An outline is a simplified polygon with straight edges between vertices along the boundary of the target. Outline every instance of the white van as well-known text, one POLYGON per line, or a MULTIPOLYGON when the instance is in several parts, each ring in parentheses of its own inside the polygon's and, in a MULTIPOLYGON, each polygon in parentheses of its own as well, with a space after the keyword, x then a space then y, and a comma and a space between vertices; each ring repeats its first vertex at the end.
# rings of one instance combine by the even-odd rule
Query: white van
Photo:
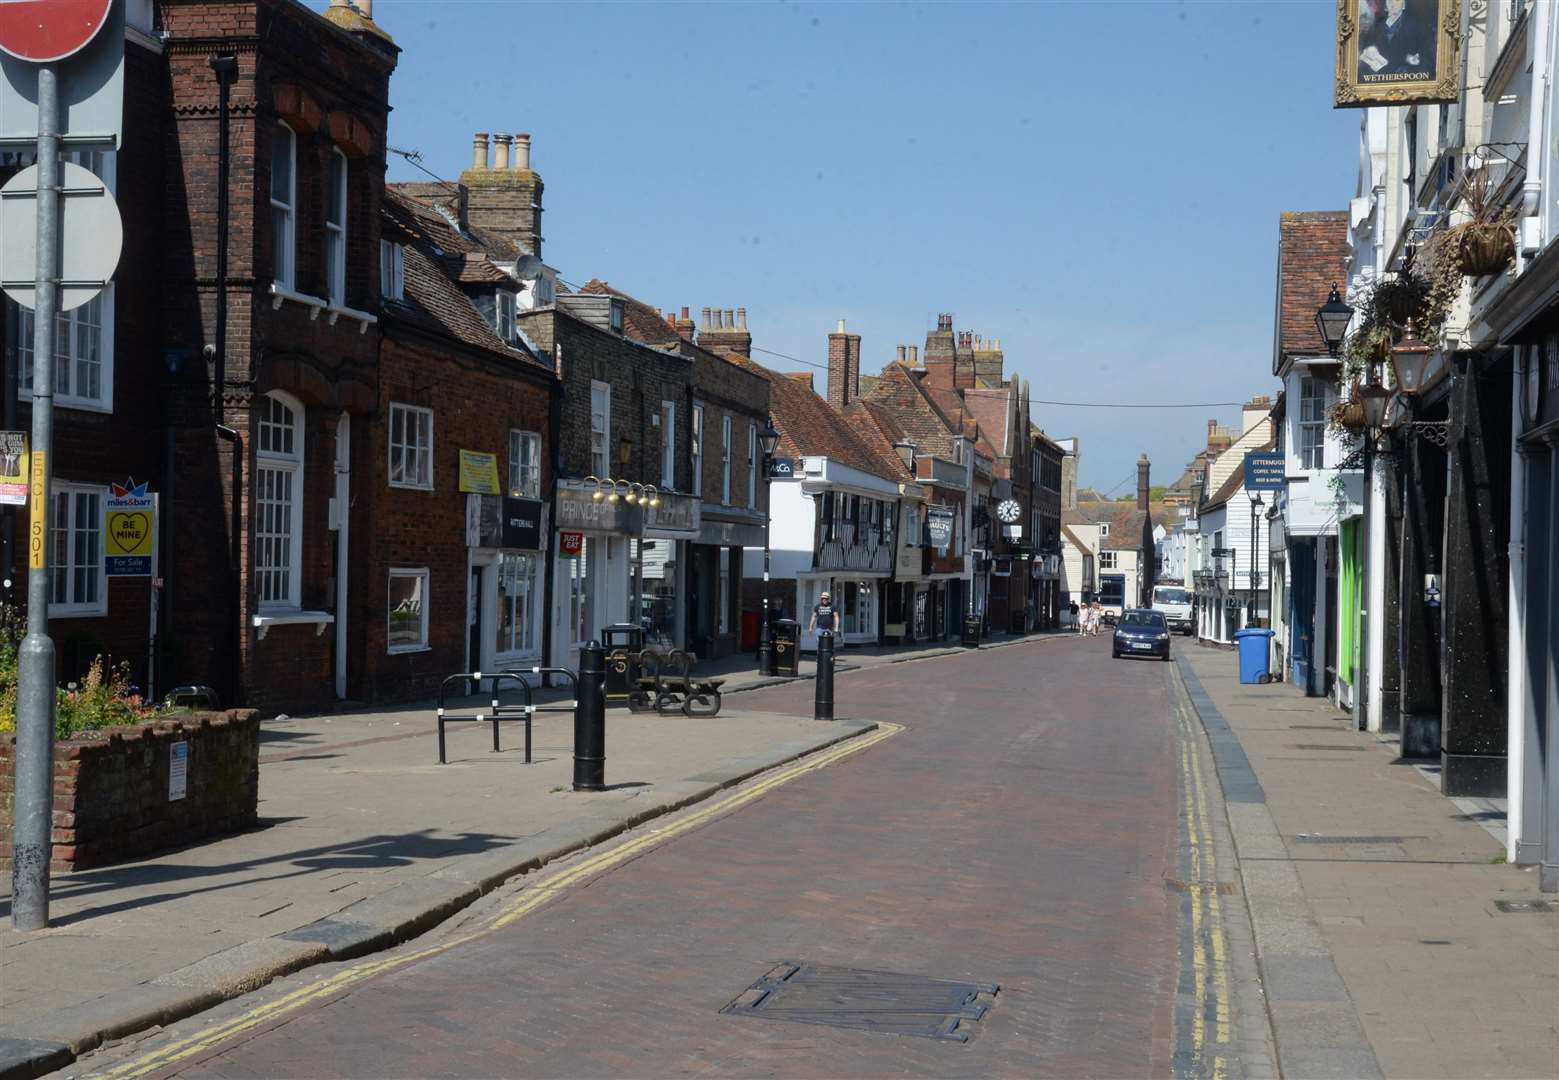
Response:
POLYGON ((1172 632, 1176 630, 1188 635, 1194 632, 1194 622, 1191 592, 1181 585, 1156 585, 1153 591, 1152 609, 1163 614, 1172 632))

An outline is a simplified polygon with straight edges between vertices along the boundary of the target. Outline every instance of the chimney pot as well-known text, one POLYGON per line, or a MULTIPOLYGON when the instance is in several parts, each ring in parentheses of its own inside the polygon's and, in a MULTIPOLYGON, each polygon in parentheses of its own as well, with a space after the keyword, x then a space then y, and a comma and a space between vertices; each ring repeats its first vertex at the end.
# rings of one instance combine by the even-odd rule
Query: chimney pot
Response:
POLYGON ((906 360, 906 345, 899 345, 897 348, 897 362, 902 363, 906 360))
POLYGON ((514 154, 513 161, 513 168, 517 171, 530 171, 531 136, 527 133, 516 133, 513 137, 514 154))
POLYGON ((845 331, 845 320, 841 318, 837 322, 836 333, 843 334, 845 331))
POLYGON ((702 307, 702 327, 706 332, 712 328, 711 317, 711 310, 708 306, 702 307))
POLYGON ((473 149, 472 170, 480 170, 488 168, 488 134, 484 132, 478 132, 473 135, 473 149))
POLYGON ((509 155, 512 139, 511 135, 498 133, 493 135, 492 139, 494 146, 494 168, 500 170, 507 170, 509 163, 509 155))
POLYGON ((913 366, 918 366, 920 361, 918 354, 918 345, 912 345, 909 347, 910 355, 910 361, 913 366))
POLYGON ((357 0, 357 6, 361 14, 367 19, 372 20, 372 0, 357 0))
POLYGON ((745 331, 747 330, 745 306, 736 308, 737 318, 737 323, 738 329, 745 331))
POLYGON ((726 329, 735 330, 735 314, 733 309, 725 309, 724 314, 724 324, 726 329))

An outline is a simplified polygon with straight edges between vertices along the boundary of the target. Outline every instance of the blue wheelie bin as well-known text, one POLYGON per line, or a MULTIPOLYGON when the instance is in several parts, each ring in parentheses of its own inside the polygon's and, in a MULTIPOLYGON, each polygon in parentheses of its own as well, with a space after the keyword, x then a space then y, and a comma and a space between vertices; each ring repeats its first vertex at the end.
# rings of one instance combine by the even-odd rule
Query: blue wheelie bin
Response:
POLYGON ((1265 628, 1248 628, 1237 631, 1234 636, 1237 644, 1240 682, 1249 684, 1270 682, 1269 663, 1269 641, 1275 631, 1265 628))

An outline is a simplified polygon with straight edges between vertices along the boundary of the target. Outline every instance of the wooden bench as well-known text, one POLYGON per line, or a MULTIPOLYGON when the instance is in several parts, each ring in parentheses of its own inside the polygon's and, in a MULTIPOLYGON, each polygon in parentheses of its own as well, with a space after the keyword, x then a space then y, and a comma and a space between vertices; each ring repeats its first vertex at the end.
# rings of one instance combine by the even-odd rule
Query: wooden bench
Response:
POLYGON ((696 677, 691 670, 698 659, 696 655, 682 650, 667 650, 652 647, 642 650, 636 657, 640 673, 628 697, 629 710, 636 713, 652 711, 661 714, 680 712, 690 717, 718 715, 722 704, 721 686, 725 680, 696 677))

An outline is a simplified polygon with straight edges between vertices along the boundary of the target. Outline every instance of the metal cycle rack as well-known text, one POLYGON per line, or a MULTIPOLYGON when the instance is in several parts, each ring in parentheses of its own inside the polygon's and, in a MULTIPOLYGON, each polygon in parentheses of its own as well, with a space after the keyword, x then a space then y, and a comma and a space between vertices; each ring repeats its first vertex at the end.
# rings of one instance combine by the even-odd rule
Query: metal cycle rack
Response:
POLYGON ((499 725, 503 720, 523 719, 525 727, 525 764, 532 764, 532 718, 537 709, 533 702, 532 689, 518 671, 461 673, 449 676, 441 683, 437 713, 438 753, 439 764, 447 764, 445 722, 469 720, 492 723, 493 752, 500 751, 499 725), (451 685, 476 680, 478 687, 484 678, 493 680, 489 712, 452 713, 445 707, 451 685), (505 680, 515 683, 523 693, 524 703, 520 705, 504 705, 500 699, 501 686, 505 680))

